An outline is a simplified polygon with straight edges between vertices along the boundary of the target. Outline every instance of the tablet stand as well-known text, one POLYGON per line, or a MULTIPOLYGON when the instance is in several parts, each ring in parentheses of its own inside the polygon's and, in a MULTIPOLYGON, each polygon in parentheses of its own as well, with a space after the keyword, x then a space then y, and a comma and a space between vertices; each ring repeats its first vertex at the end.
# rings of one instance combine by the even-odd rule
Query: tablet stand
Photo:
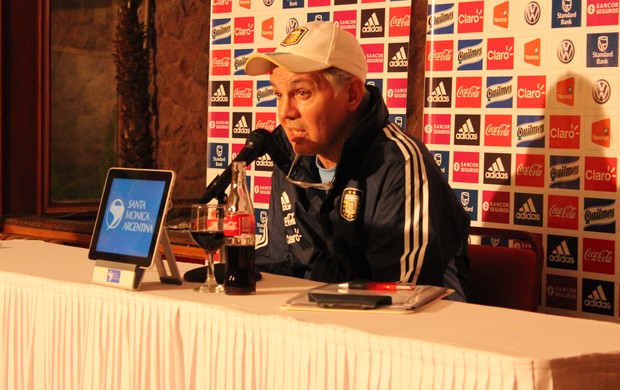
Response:
MULTIPOLYGON (((140 288, 145 269, 138 265, 104 260, 96 260, 93 274, 93 282, 100 284, 131 290, 136 290, 140 288)), ((161 237, 161 243, 167 260, 169 271, 165 267, 160 251, 156 250, 154 256, 154 262, 160 277, 161 283, 181 285, 182 281, 178 268, 174 254, 172 251, 167 232, 164 228, 161 237)))

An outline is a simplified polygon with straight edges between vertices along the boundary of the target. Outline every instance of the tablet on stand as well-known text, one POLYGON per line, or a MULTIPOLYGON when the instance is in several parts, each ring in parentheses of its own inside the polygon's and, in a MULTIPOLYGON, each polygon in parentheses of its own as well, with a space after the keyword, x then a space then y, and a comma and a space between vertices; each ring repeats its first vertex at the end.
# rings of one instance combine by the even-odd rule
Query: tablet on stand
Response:
POLYGON ((135 291, 140 288, 145 270, 155 265, 162 283, 181 284, 182 281, 165 227, 166 216, 170 205, 175 176, 174 171, 162 170, 119 168, 111 168, 108 172, 89 249, 89 259, 94 260, 93 282, 101 284, 135 291), (159 244, 164 251, 168 268, 164 265, 159 244))

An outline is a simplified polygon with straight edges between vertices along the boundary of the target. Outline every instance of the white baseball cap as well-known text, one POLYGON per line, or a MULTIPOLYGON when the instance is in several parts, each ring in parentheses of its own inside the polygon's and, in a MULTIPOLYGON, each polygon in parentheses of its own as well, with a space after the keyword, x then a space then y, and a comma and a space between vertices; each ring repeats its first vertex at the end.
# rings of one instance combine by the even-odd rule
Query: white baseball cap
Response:
POLYGON ((245 73, 249 75, 258 75, 267 73, 277 66, 295 73, 301 73, 312 72, 334 67, 350 73, 365 81, 368 70, 365 54, 354 35, 341 29, 333 23, 322 21, 314 21, 301 26, 290 32, 275 51, 270 53, 255 53, 248 58, 245 64, 245 73))

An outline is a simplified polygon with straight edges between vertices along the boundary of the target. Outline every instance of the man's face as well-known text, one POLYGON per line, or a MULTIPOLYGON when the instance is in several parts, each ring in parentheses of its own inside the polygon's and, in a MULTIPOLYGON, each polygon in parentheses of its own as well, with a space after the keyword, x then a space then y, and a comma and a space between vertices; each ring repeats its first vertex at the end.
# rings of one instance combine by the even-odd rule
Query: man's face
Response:
POLYGON ((295 152, 302 155, 319 155, 337 161, 342 145, 343 140, 348 134, 354 123, 349 119, 352 115, 352 107, 348 104, 349 96, 348 90, 345 86, 341 91, 335 91, 321 72, 303 73, 293 73, 281 68, 275 68, 271 74, 270 80, 278 101, 277 111, 279 120, 295 152))

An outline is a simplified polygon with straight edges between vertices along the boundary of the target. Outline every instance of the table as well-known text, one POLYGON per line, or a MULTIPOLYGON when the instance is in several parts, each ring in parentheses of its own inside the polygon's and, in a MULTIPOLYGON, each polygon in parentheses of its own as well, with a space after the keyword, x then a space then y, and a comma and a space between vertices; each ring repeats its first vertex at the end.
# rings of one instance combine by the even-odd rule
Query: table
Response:
MULTIPOLYGON (((476 389, 620 388, 620 325, 608 322, 580 319, 445 301, 438 301, 418 312, 408 315, 358 313, 284 311, 280 307, 287 299, 317 284, 313 282, 268 274, 258 283, 256 296, 201 295, 192 291, 196 284, 165 285, 158 282, 156 270, 148 270, 140 291, 129 291, 93 284, 91 280, 94 263, 89 260, 85 249, 37 241, 9 240, 0 243, 0 389, 388 389, 443 388, 476 389)), ((182 272, 196 265, 179 264, 182 272)))

